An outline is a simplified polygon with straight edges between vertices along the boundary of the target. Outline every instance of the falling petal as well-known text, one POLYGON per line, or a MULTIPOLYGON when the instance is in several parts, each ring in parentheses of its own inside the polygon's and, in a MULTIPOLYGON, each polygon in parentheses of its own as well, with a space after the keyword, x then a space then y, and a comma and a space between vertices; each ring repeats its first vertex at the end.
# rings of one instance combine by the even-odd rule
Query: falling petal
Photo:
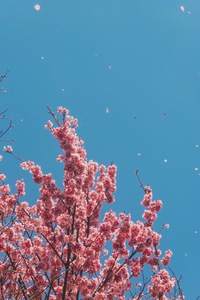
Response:
POLYGON ((106 113, 109 113, 109 109, 107 107, 106 109, 106 113))
POLYGON ((166 115, 166 113, 163 113, 163 117, 167 116, 166 115))
POLYGON ((39 11, 40 9, 40 5, 39 4, 35 4, 34 7, 36 11, 39 11))
POLYGON ((164 162, 167 163, 167 159, 164 159, 164 162))
POLYGON ((181 11, 184 12, 185 10, 184 6, 180 6, 181 11))
POLYGON ((198 168, 196 166, 194 170, 197 171, 198 171, 198 168))
POLYGON ((112 68, 111 64, 110 66, 109 64, 108 69, 111 70, 112 68))
POLYGON ((44 56, 41 56, 41 59, 44 60, 44 56))
POLYGON ((141 156, 141 153, 137 153, 137 156, 141 156))

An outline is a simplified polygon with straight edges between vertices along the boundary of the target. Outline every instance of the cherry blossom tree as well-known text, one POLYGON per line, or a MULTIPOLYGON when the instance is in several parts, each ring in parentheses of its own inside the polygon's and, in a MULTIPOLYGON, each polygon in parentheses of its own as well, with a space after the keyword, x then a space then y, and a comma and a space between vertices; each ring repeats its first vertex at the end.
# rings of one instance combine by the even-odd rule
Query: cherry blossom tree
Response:
MULTIPOLYGON (((23 299, 28 300, 32 299, 69 300, 81 299, 85 300, 94 299, 98 300, 109 299, 132 299, 136 300, 145 299, 185 299, 179 284, 180 279, 175 276, 168 268, 172 254, 171 250, 166 250, 163 255, 160 248, 161 233, 154 231, 154 224, 162 207, 162 200, 153 200, 151 187, 147 185, 143 185, 137 169, 136 174, 144 191, 144 195, 140 205, 144 206, 143 221, 133 221, 130 214, 121 213, 118 215, 111 209, 102 216, 101 211, 103 205, 114 203, 114 194, 116 190, 116 174, 117 168, 114 164, 107 167, 87 159, 83 141, 77 136, 76 129, 79 121, 71 116, 66 108, 58 107, 58 118, 49 107, 49 112, 55 125, 49 120, 45 126, 52 134, 59 143, 62 153, 57 157, 57 161, 63 164, 63 187, 59 188, 51 174, 44 174, 40 166, 31 161, 21 161, 21 168, 30 172, 34 183, 38 185, 40 196, 35 205, 30 206, 25 197, 25 182, 21 180, 16 181, 16 192, 11 192, 10 186, 6 182, 6 175, 1 173, 0 204, 0 299, 23 299)), ((8 146, 3 149, 15 157, 12 147, 8 146)), ((169 226, 163 224, 163 228, 169 226)))

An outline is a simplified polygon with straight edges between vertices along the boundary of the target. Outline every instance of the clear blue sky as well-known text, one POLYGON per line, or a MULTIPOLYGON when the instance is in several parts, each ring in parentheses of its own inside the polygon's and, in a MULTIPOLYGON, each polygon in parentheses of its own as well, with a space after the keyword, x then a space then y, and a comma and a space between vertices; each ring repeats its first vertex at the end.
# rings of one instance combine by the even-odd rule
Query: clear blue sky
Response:
MULTIPOLYGON (((134 172, 138 168, 143 182, 150 184, 153 189, 155 199, 163 199, 164 205, 157 222, 158 230, 163 223, 170 223, 170 228, 163 233, 162 249, 171 249, 174 253, 171 266, 177 275, 183 274, 182 285, 188 300, 196 299, 200 294, 200 281, 199 277, 200 259, 200 199, 199 195, 200 183, 200 2, 195 0, 182 1, 170 0, 95 0, 89 1, 77 0, 41 1, 35 2, 31 0, 0 0, 0 75, 10 68, 7 78, 0 86, 6 86, 9 92, 0 95, 1 109, 9 108, 8 114, 13 116, 16 123, 15 128, 6 136, 15 139, 14 147, 15 153, 25 160, 32 160, 42 165, 44 172, 52 172, 55 178, 62 182, 62 170, 55 160, 59 150, 49 133, 43 128, 48 118, 46 104, 54 109, 61 105, 67 107, 73 115, 79 119, 78 133, 84 140, 89 159, 108 165, 113 161, 118 167, 116 202, 111 208, 120 211, 130 212, 135 222, 140 216, 142 211, 140 204, 143 194, 134 172), (33 9, 36 3, 41 4, 40 12, 33 9), (180 8, 181 4, 185 9, 184 13, 180 8)), ((25 178, 28 185, 26 200, 33 205, 37 199, 37 191, 31 183, 30 176, 19 169, 19 163, 11 157, 5 155, 0 167, 7 175, 8 181, 13 185, 16 179, 25 178)))

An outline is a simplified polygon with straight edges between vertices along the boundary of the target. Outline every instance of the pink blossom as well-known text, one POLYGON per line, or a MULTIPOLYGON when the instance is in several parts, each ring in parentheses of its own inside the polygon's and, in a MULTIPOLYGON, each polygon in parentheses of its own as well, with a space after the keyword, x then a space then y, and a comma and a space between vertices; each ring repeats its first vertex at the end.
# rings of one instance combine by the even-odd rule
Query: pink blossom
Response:
POLYGON ((4 153, 5 152, 12 153, 13 152, 13 148, 12 147, 8 145, 7 148, 5 145, 3 148, 4 153))
POLYGON ((7 183, 7 185, 4 185, 0 186, 0 192, 3 194, 8 194, 10 191, 10 187, 7 183))
POLYGON ((157 218, 157 214, 149 210, 145 210, 142 216, 144 219, 149 220, 154 222, 157 218))
POLYGON ((59 108, 58 106, 57 112, 60 114, 68 114, 69 112, 67 109, 62 107, 61 105, 59 108))
POLYGON ((25 183, 18 180, 17 179, 16 185, 18 189, 17 190, 18 195, 20 196, 24 196, 25 194, 25 183))
POLYGON ((78 127, 78 120, 76 119, 73 120, 73 125, 76 127, 78 127))
POLYGON ((172 251, 171 250, 167 250, 166 252, 165 250, 165 255, 161 260, 162 264, 165 266, 167 266, 169 263, 172 255, 172 251))
POLYGON ((53 123, 49 120, 45 126, 46 129, 51 130, 52 126, 53 128, 53 123))
POLYGON ((166 293, 170 293, 175 283, 173 279, 170 279, 169 273, 165 270, 163 269, 158 272, 157 275, 152 276, 152 286, 149 286, 149 291, 152 297, 156 298, 157 297, 164 294, 166 291, 166 293))
POLYGON ((164 227, 168 229, 169 228, 169 224, 164 224, 164 227))
POLYGON ((0 173, 0 180, 3 181, 5 180, 6 176, 2 173, 0 173))
POLYGON ((150 211, 153 212, 159 212, 162 207, 162 201, 160 200, 156 200, 152 202, 151 202, 149 206, 150 211))

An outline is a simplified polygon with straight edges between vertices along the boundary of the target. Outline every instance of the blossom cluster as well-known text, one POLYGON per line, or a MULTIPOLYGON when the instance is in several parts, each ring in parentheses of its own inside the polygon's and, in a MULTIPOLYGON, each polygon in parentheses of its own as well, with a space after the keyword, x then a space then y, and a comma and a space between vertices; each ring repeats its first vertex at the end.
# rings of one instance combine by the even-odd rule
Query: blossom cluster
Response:
POLYGON ((153 200, 152 191, 150 187, 146 185, 144 197, 141 203, 144 207, 143 221, 132 221, 130 214, 121 213, 117 216, 112 210, 106 212, 102 222, 100 222, 100 215, 103 203, 110 204, 115 201, 114 194, 116 190, 116 173, 117 169, 115 165, 105 166, 92 161, 87 161, 86 153, 83 142, 77 135, 75 128, 78 124, 77 120, 70 116, 67 109, 59 107, 57 113, 63 116, 61 122, 52 114, 58 126, 54 127, 50 120, 45 126, 59 142, 62 152, 56 160, 63 163, 63 187, 59 188, 51 174, 44 174, 40 166, 31 161, 23 162, 21 168, 30 172, 34 183, 39 185, 40 196, 35 205, 31 206, 25 200, 25 182, 19 179, 16 183, 16 193, 12 194, 9 186, 3 182, 6 178, 4 174, 0 174, 1 183, 0 190, 0 246, 1 250, 0 265, 0 280, 2 284, 0 292, 2 299, 48 299, 53 300, 98 299, 123 300, 127 299, 127 294, 133 287, 134 278, 139 278, 146 266, 153 272, 148 285, 144 282, 137 285, 139 287, 138 296, 134 299, 159 299, 169 295, 172 291, 175 281, 164 268, 169 264, 172 252, 168 249, 163 257, 159 248, 161 236, 152 228, 162 205, 161 200, 153 200))
POLYGON ((160 270, 156 275, 152 276, 152 286, 149 286, 149 291, 151 296, 158 299, 167 299, 165 298, 164 297, 165 293, 170 293, 175 283, 175 279, 170 279, 169 273, 164 269, 162 270, 160 270))
POLYGON ((4 146, 3 149, 4 152, 7 152, 12 153, 13 151, 13 150, 12 146, 8 145, 9 146, 4 146))

